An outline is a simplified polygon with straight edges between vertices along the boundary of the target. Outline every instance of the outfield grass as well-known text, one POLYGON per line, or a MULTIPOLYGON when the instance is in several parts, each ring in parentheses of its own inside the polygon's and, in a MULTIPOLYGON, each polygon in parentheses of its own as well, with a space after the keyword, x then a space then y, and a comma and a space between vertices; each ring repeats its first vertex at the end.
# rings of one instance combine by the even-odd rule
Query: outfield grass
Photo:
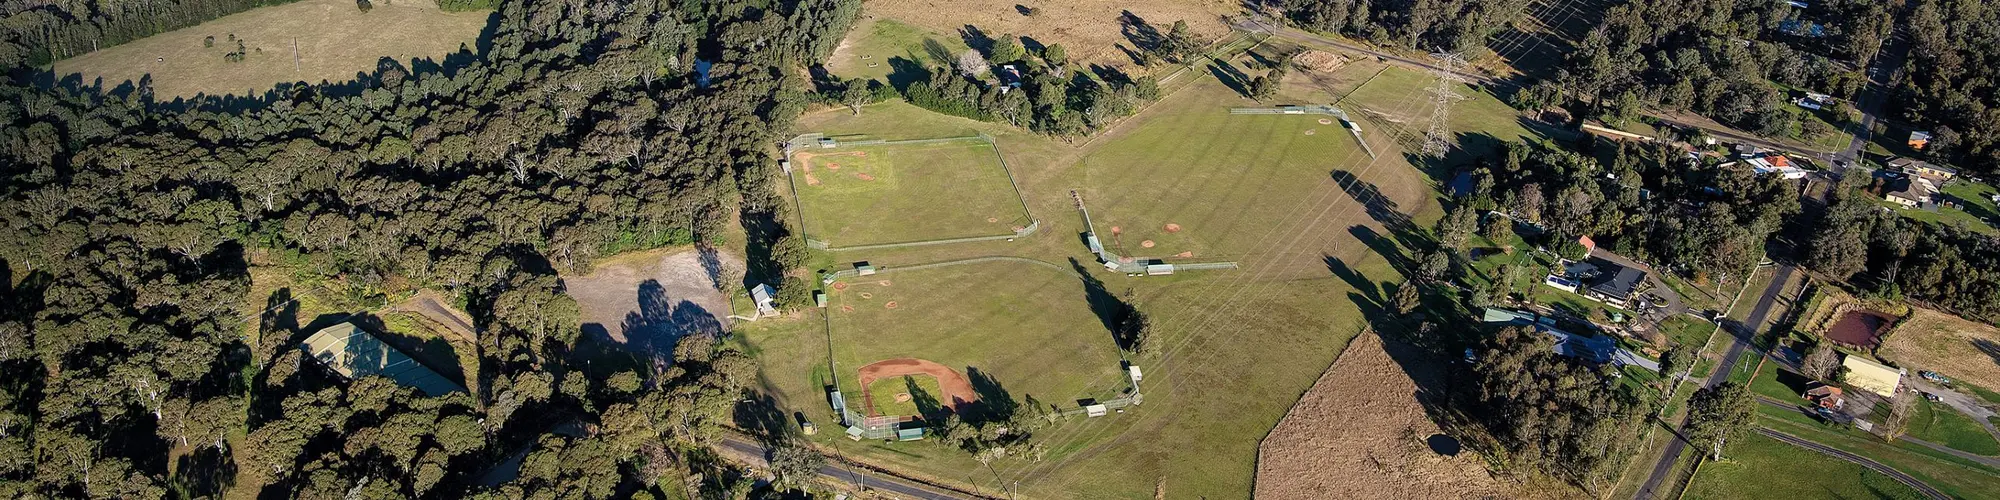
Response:
POLYGON ((1957 410, 1941 404, 1925 400, 1919 401, 1908 425, 1908 435, 1963 451, 1986 456, 2000 455, 2000 445, 1981 425, 1957 410))
POLYGON ((984 400, 1000 395, 1070 408, 1080 399, 1115 397, 1123 387, 1119 354, 1112 336, 1092 310, 1081 281, 1066 271, 1006 260, 891 273, 840 281, 845 289, 830 292, 831 335, 841 388, 857 387, 855 369, 878 360, 916 358, 938 362, 969 377, 984 400), (989 392, 978 382, 984 375, 1004 391, 989 392))
POLYGON ((936 143, 867 145, 832 149, 810 149, 793 154, 793 187, 797 192, 808 238, 824 241, 835 247, 983 236, 1009 235, 1031 223, 993 144, 977 138, 936 143))
POLYGON ((1730 443, 1723 461, 1705 463, 1686 491, 1684 498, 1695 499, 1829 498, 1922 499, 1920 493, 1888 476, 1849 462, 1836 459, 1758 434, 1751 434, 1730 443))
POLYGON ((355 80, 357 73, 374 73, 379 59, 387 57, 409 67, 416 58, 442 64, 445 57, 473 45, 492 12, 441 12, 429 1, 377 2, 371 11, 361 12, 351 0, 305 0, 294 3, 258 8, 56 62, 53 70, 60 77, 80 72, 86 86, 100 80, 106 89, 150 75, 152 88, 162 101, 198 95, 256 95, 280 83, 325 81, 339 83, 355 80), (242 62, 226 62, 223 55, 238 48, 231 35, 243 41, 246 54, 242 62), (204 39, 213 36, 213 46, 205 46, 204 39), (296 43, 297 61, 292 55, 296 43))

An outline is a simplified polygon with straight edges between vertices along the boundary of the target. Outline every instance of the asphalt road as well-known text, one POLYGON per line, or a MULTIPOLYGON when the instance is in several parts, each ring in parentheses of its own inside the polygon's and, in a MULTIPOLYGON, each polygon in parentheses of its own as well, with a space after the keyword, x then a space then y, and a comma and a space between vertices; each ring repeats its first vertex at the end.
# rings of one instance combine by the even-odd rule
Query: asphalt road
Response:
POLYGON ((1761 434, 1774 439, 1857 464, 1874 471, 1888 476, 1920 492, 1930 498, 1938 500, 1950 500, 1951 497, 1909 475, 1868 458, 1824 445, 1768 428, 1760 428, 1756 430, 1761 434))
MULTIPOLYGON (((900 498, 930 500, 969 500, 989 498, 965 494, 929 485, 916 481, 849 466, 830 459, 817 472, 820 477, 830 482, 845 484, 859 490, 865 490, 890 498, 900 498)), ((763 461, 768 455, 768 449, 761 443, 751 438, 729 434, 721 439, 719 447, 726 454, 733 454, 756 465, 766 465, 763 461)))
POLYGON ((1909 49, 1907 41, 1900 33, 1891 36, 1866 72, 1868 83, 1856 96, 1855 108, 1863 116, 1857 126, 1851 131, 1854 136, 1848 148, 1836 156, 1836 162, 1856 162, 1869 141, 1875 124, 1881 112, 1881 106, 1905 60, 1909 49))

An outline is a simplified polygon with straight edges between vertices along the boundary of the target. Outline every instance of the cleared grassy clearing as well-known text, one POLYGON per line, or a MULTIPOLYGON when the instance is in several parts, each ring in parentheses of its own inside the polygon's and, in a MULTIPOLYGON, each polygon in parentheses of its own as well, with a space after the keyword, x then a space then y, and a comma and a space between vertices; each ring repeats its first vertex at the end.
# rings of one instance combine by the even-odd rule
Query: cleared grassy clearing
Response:
POLYGON ((162 100, 200 95, 257 95, 277 84, 295 82, 345 82, 356 78, 357 73, 374 73, 379 59, 390 58, 407 67, 419 59, 441 64, 448 55, 470 48, 487 24, 490 11, 444 13, 426 0, 378 2, 371 11, 362 12, 349 0, 305 0, 294 3, 260 8, 56 62, 53 71, 58 75, 81 74, 84 84, 112 88, 128 81, 136 82, 150 74, 153 91, 162 100), (231 36, 242 41, 245 54, 241 62, 226 62, 224 55, 238 48, 231 36), (213 36, 213 46, 205 46, 205 38, 213 36))
POLYGON ((1911 436, 1967 452, 1989 456, 2000 455, 2000 444, 1978 423, 1951 407, 1928 401, 1919 401, 1916 409, 1910 420, 1908 431, 1911 436))
POLYGON ((996 148, 982 140, 968 139, 940 143, 877 145, 805 150, 794 153, 793 189, 797 190, 808 236, 837 247, 980 236, 1007 235, 1032 223, 999 160, 996 148))
POLYGON ((869 17, 857 23, 825 64, 829 71, 843 79, 856 78, 879 81, 885 84, 902 83, 908 79, 920 78, 926 68, 951 64, 950 57, 969 49, 960 37, 943 35, 894 20, 869 17), (938 60, 937 55, 948 56, 943 60, 938 60))
MULTIPOLYGON (((1912 307, 1910 316, 1893 329, 1877 352, 1880 357, 1912 371, 1931 370, 1953 379, 1967 382, 1980 387, 2000 387, 2000 366, 1991 353, 2000 348, 2000 328, 1968 320, 1943 312, 1928 309, 1912 307)), ((1988 397, 1989 401, 2000 403, 2000 399, 1988 397)))
POLYGON ((1730 444, 1724 461, 1706 463, 1689 487, 1684 498, 1697 499, 1807 498, 1843 498, 1920 499, 1924 497, 1913 489, 1885 475, 1867 469, 1859 465, 1824 456, 1812 451, 1757 434, 1751 434, 1730 444))

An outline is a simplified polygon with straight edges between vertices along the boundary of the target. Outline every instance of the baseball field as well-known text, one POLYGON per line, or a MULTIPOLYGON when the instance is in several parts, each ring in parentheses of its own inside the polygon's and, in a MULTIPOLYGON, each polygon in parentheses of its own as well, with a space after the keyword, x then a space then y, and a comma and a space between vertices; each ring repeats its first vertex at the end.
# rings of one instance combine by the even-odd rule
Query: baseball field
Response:
POLYGON ((982 138, 968 138, 805 149, 792 153, 792 187, 796 190, 808 237, 838 247, 1013 234, 1032 223, 1004 168, 996 146, 982 138))

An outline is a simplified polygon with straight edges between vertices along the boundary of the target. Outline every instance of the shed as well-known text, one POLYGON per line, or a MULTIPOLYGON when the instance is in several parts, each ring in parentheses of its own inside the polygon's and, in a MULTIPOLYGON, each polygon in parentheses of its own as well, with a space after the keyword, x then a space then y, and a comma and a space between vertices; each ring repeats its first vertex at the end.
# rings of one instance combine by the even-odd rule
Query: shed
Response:
POLYGON ((925 429, 921 427, 897 429, 896 436, 898 441, 914 441, 923 439, 925 433, 925 429))
POLYGON ((1914 149, 1923 150, 1931 139, 1931 134, 1927 131, 1912 131, 1908 140, 1907 145, 1914 149))
POLYGON ((367 376, 384 376, 401 385, 417 389, 431 396, 439 396, 453 392, 464 392, 463 388, 404 353, 383 342, 372 333, 352 323, 341 323, 318 331, 300 343, 299 347, 308 356, 323 364, 336 373, 350 380, 367 376))
POLYGON ((776 315, 777 312, 774 306, 774 290, 767 284, 759 284, 751 289, 751 295, 760 315, 776 315))
POLYGON ((844 434, 851 440, 860 441, 864 435, 864 430, 857 426, 849 426, 844 434))
POLYGON ((1142 374, 1141 369, 1135 365, 1128 366, 1128 370, 1130 378, 1135 384, 1141 381, 1143 377, 1142 374))
POLYGON ((815 290, 813 295, 815 302, 817 308, 824 308, 828 307, 828 300, 825 292, 820 290, 815 290))
POLYGON ((1893 397, 1900 384, 1901 370, 1855 355, 1847 355, 1841 365, 1849 371, 1845 380, 1847 385, 1886 397, 1893 397))
POLYGON ((833 148, 837 146, 837 142, 835 139, 828 137, 823 137, 818 139, 818 143, 821 148, 833 148))
POLYGON ((1108 409, 1106 405, 1102 404, 1094 404, 1083 407, 1086 410, 1087 417, 1098 417, 1108 415, 1108 409))
POLYGON ((1146 275, 1152 276, 1161 275, 1172 275, 1175 269, 1172 264, 1151 264, 1146 266, 1146 275))
POLYGON ((867 276, 877 274, 877 268, 867 261, 854 262, 854 267, 859 276, 867 276))

